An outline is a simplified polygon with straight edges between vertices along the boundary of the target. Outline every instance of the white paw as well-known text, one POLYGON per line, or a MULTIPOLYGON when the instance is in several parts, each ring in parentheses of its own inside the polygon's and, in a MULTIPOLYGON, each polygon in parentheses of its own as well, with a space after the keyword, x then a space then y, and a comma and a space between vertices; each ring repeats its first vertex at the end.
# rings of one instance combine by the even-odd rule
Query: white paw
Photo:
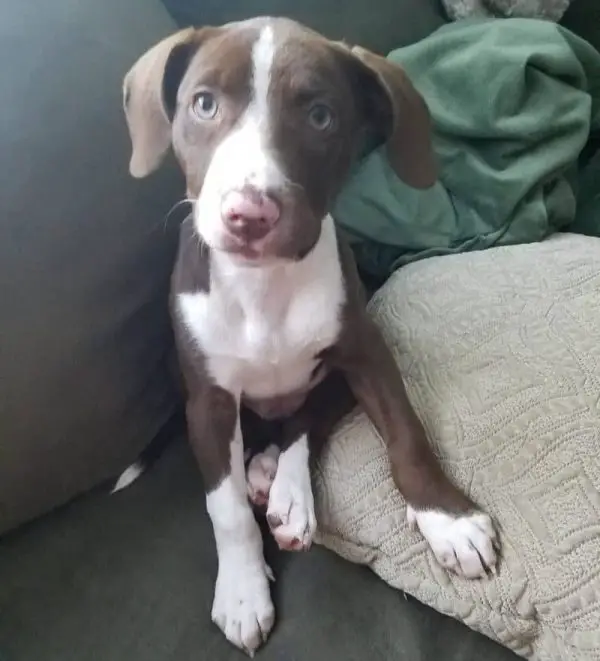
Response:
POLYGON ((487 576, 488 572, 494 573, 497 560, 496 546, 497 538, 491 518, 487 514, 479 512, 461 516, 454 516, 440 511, 432 510, 417 511, 407 505, 407 518, 410 524, 416 523, 421 532, 428 542, 439 563, 447 569, 467 578, 473 579, 487 576))
POLYGON ((312 543, 316 529, 316 521, 312 488, 308 491, 297 483, 291 480, 280 480, 276 479, 271 488, 267 517, 271 531, 280 549, 293 551, 308 550, 312 543))
POLYGON ((267 519, 272 533, 280 548, 284 550, 308 550, 311 546, 316 529, 316 520, 314 508, 314 500, 308 463, 299 450, 293 447, 281 455, 278 470, 270 491, 267 519))
POLYGON ((275 478, 278 464, 279 450, 276 446, 271 445, 262 453, 255 455, 249 462, 246 474, 247 488, 248 497, 253 504, 259 507, 265 507, 268 503, 271 486, 275 478))
POLYGON ((251 656, 266 640, 274 624, 275 614, 270 595, 268 580, 273 577, 268 565, 245 563, 238 557, 230 559, 220 566, 218 574, 212 611, 212 620, 220 628, 231 643, 251 656))

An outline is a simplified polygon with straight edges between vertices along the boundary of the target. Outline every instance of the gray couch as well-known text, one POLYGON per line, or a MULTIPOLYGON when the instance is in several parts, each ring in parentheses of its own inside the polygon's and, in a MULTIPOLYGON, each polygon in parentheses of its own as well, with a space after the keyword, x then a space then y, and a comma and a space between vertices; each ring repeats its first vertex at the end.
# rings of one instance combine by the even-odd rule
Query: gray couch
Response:
MULTIPOLYGON (((183 193, 181 180, 172 163, 144 182, 132 181, 127 174, 129 146, 121 110, 121 78, 140 52, 182 23, 218 23, 249 14, 243 0, 170 0, 171 16, 158 0, 26 0, 0 0, 0 77, 4 99, 0 115, 0 155, 4 165, 0 223, 0 517, 0 659, 10 661, 177 661, 242 659, 209 621, 216 562, 211 529, 205 512, 200 477, 185 440, 179 396, 170 370, 171 338, 166 308, 166 295, 179 215, 168 212, 183 193), (130 489, 110 497, 109 481, 153 439, 168 447, 152 470, 130 489)), ((276 661, 387 660, 501 661, 516 658, 509 651, 391 589, 365 569, 353 566, 318 547, 306 555, 281 555, 268 545, 267 554, 280 579, 274 588, 279 624, 259 658, 276 661)), ((344 2, 265 0, 252 3, 252 13, 290 14, 335 37, 344 37, 382 51, 422 38, 445 21, 436 0, 351 0, 344 2)), ((576 0, 565 21, 593 41, 595 0, 576 0)))

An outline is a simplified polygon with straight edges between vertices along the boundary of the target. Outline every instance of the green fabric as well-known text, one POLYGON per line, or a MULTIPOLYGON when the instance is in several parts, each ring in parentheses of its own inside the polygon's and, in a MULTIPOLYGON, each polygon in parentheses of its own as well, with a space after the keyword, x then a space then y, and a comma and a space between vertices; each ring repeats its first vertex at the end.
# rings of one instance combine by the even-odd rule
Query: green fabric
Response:
POLYGON ((412 190, 396 177, 380 149, 365 157, 337 201, 334 217, 348 233, 363 272, 378 279, 385 279, 394 269, 415 259, 509 244, 538 241, 573 222, 576 208, 574 185, 577 177, 577 159, 592 130, 600 130, 600 54, 589 44, 562 27, 548 22, 524 19, 509 19, 500 21, 465 21, 444 26, 422 42, 392 52, 389 57, 403 66, 430 108, 435 130, 434 143, 440 166, 440 181, 428 191, 412 190))

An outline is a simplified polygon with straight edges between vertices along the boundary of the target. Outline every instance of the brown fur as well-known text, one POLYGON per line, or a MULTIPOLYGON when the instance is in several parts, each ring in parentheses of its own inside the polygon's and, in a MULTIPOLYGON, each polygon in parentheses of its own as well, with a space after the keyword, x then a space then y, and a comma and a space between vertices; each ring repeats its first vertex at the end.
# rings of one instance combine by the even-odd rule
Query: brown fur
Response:
MULTIPOLYGON (((432 186, 436 177, 427 107, 400 67, 370 52, 332 42, 292 22, 281 20, 279 35, 285 34, 285 45, 273 65, 269 95, 274 118, 269 138, 291 183, 280 195, 283 212, 267 250, 279 258, 301 258, 316 244, 324 218, 369 135, 386 142, 391 165, 402 179, 414 187, 432 186), (335 125, 317 133, 306 123, 307 110, 315 99, 325 101, 334 111, 335 125)), ((340 238, 340 253, 347 292, 342 331, 337 341, 321 355, 319 378, 304 392, 294 393, 287 401, 247 402, 255 412, 246 411, 242 419, 253 424, 253 435, 264 439, 277 437, 284 448, 306 432, 315 453, 324 444, 338 420, 357 402, 367 413, 388 447, 394 479, 409 503, 418 509, 437 508, 456 513, 468 511, 474 504, 445 477, 406 394, 402 378, 378 329, 366 315, 364 298, 351 252, 340 238)), ((198 196, 214 149, 235 124, 251 100, 251 48, 264 19, 222 27, 182 32, 157 46, 135 66, 125 83, 125 105, 133 143, 132 172, 140 174, 155 168, 165 150, 165 126, 171 130, 174 151, 185 174, 189 195, 198 196), (220 116, 213 122, 197 123, 190 112, 195 94, 201 87, 220 90, 220 116)), ((229 447, 236 415, 234 398, 210 381, 203 357, 175 316, 176 337, 188 393, 188 417, 191 442, 203 472, 207 490, 214 489, 229 470, 229 447)), ((185 224, 173 280, 173 293, 210 290, 210 253, 195 242, 192 224, 185 224)))

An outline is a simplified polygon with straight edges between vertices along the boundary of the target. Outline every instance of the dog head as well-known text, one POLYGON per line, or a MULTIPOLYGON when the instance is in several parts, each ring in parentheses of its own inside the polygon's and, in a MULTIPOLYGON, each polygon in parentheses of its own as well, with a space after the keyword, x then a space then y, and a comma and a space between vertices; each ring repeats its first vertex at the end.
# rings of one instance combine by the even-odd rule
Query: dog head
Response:
POLYGON ((171 144, 187 180, 187 196, 194 200, 195 229, 209 247, 257 264, 268 259, 299 259, 312 249, 320 234, 323 221, 366 140, 387 141, 389 161, 399 177, 414 188, 426 188, 434 183, 436 175, 431 145, 429 115, 425 104, 400 67, 368 51, 333 42, 288 19, 260 18, 221 26, 181 30, 158 44, 138 60, 124 80, 124 106, 132 143, 131 174, 141 178, 156 169, 171 144))

